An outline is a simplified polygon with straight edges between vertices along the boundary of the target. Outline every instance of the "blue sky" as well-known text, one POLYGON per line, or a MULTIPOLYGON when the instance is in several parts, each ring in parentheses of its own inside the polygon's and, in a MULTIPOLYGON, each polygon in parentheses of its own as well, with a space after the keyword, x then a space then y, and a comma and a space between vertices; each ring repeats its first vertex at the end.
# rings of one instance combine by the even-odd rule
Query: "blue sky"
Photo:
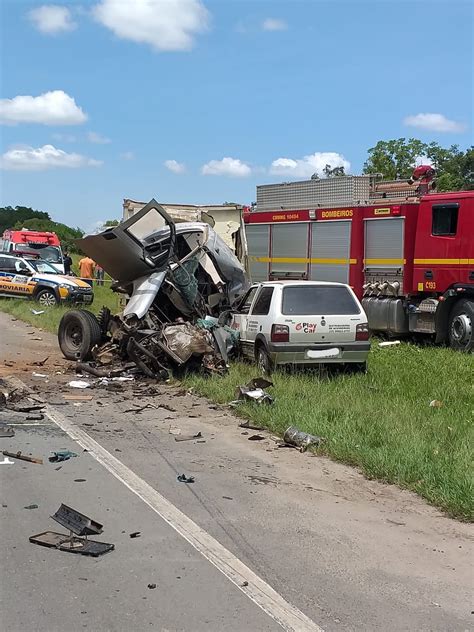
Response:
POLYGON ((78 3, 30 2, 4 0, 2 22, 2 128, 1 205, 26 205, 48 211, 55 219, 90 230, 97 221, 121 216, 122 197, 146 200, 154 197, 163 202, 220 203, 226 200, 249 203, 255 199, 255 184, 308 177, 329 159, 332 165, 350 163, 351 173, 360 173, 368 149, 379 140, 408 136, 466 148, 472 141, 472 3, 453 0, 425 2, 383 1, 359 2, 202 0, 100 0, 78 3))

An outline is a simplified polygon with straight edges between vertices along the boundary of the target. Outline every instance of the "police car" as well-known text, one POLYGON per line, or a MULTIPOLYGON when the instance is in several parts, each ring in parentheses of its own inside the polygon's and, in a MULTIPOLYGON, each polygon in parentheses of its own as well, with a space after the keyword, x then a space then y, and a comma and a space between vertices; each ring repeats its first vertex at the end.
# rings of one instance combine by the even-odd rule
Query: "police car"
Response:
POLYGON ((72 277, 62 275, 48 262, 38 258, 7 255, 0 253, 0 297, 29 298, 37 301, 43 306, 48 307, 68 302, 75 304, 91 304, 93 300, 93 292, 92 287, 82 280, 72 277))

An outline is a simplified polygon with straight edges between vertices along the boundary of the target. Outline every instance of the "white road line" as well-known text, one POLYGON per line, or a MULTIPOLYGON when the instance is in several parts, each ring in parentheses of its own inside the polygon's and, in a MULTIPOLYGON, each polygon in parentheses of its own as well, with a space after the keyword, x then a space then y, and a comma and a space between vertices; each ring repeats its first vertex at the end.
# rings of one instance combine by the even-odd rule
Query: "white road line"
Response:
MULTIPOLYGON (((221 544, 140 477, 110 453, 82 429, 74 424, 53 407, 45 405, 46 416, 66 433, 121 482, 140 498, 179 534, 222 573, 250 599, 285 630, 289 632, 324 632, 322 628, 310 619, 296 607, 288 602, 268 584, 221 544)), ((17 378, 9 380, 19 383, 25 390, 29 390, 27 386, 17 378)))

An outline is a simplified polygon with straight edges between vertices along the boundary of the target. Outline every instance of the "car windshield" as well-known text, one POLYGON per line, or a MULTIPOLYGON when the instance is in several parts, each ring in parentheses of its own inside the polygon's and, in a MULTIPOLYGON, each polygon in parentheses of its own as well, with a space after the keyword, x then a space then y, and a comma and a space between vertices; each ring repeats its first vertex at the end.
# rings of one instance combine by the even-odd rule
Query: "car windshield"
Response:
POLYGON ((47 261, 51 263, 62 263, 62 258, 61 251, 59 247, 42 244, 28 243, 30 244, 18 244, 14 249, 21 252, 38 252, 43 260, 47 261))
POLYGON ((37 272, 45 274, 58 274, 58 270, 51 265, 47 261, 41 260, 28 260, 29 265, 31 265, 37 272))
POLYGON ((306 285, 302 286, 285 287, 283 291, 282 310, 282 314, 287 315, 351 315, 360 313, 360 308, 352 295, 346 287, 342 286, 324 286, 306 285))

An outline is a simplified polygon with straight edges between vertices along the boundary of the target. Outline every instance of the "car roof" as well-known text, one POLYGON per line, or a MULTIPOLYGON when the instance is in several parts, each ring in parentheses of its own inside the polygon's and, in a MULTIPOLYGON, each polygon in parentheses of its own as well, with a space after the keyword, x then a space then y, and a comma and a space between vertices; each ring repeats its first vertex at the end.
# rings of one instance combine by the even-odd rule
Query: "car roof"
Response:
POLYGON ((349 285, 337 282, 317 281, 295 280, 277 280, 275 281, 266 281, 261 283, 260 285, 267 286, 281 285, 282 286, 334 286, 347 287, 349 285))

